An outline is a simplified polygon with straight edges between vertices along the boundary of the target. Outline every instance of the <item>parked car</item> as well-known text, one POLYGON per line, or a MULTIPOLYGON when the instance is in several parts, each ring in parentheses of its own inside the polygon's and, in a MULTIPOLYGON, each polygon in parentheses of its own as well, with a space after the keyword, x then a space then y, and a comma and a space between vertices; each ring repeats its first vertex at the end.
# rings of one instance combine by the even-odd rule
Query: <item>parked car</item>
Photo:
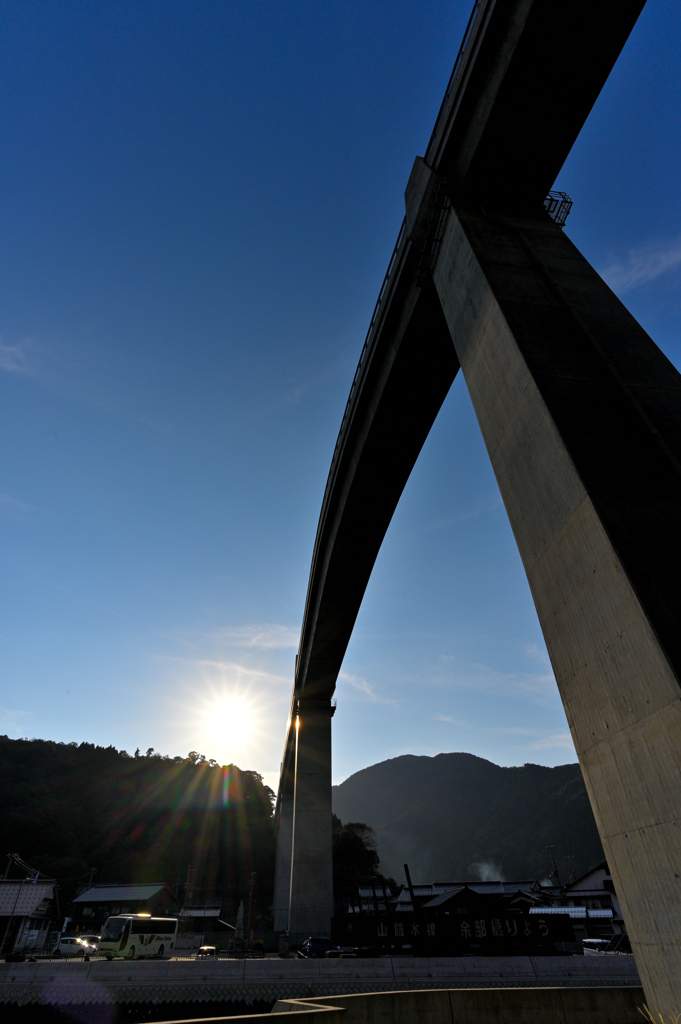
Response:
POLYGON ((54 957, 63 955, 72 957, 85 955, 87 943, 84 944, 80 938, 76 936, 60 936, 53 952, 54 957))
POLYGON ((624 934, 618 934, 609 939, 583 939, 583 945, 584 955, 628 955, 632 953, 630 942, 628 936, 624 934))
POLYGON ((306 957, 325 957, 328 951, 339 951, 340 947, 334 943, 331 938, 324 936, 311 936, 303 942, 301 949, 302 954, 306 957))

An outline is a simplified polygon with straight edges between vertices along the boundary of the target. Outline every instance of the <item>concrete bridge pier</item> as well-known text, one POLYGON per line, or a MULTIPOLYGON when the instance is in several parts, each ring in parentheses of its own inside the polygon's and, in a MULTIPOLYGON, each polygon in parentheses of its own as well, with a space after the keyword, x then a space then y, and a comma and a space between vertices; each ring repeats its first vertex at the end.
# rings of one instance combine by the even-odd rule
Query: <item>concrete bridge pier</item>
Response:
POLYGON ((333 911, 331 767, 331 720, 335 711, 332 700, 300 699, 294 700, 294 718, 298 720, 295 759, 290 775, 294 791, 280 794, 274 910, 274 928, 280 932, 288 926, 290 898, 290 941, 297 944, 313 934, 328 935, 333 911))
POLYGON ((681 483, 681 376, 564 234, 539 209, 535 217, 491 215, 472 205, 451 208, 432 274, 528 578, 587 787, 627 925, 650 1010, 672 1020, 681 1012, 681 483))
POLYGON ((275 932, 283 932, 288 930, 289 920, 289 906, 291 875, 291 862, 293 815, 293 791, 280 793, 277 810, 277 838, 273 911, 273 927, 275 932))

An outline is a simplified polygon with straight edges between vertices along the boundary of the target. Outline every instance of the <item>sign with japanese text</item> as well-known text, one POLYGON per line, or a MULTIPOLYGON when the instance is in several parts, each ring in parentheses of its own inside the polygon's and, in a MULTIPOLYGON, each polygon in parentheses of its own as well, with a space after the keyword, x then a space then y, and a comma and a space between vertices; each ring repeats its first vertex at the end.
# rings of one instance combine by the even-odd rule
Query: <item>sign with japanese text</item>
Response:
POLYGON ((546 952, 566 952, 574 943, 574 931, 568 914, 535 915, 504 909, 490 913, 488 909, 465 908, 453 912, 430 916, 426 913, 395 912, 388 914, 349 914, 334 921, 334 936, 339 945, 397 951, 410 950, 417 955, 463 954, 496 955, 528 954, 546 952))

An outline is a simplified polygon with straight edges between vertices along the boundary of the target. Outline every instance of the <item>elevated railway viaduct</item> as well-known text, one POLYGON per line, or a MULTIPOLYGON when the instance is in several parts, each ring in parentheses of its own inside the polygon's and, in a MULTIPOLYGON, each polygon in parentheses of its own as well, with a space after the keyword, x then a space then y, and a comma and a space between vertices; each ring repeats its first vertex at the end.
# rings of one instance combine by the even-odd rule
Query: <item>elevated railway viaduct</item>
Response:
POLYGON ((331 464, 315 542, 277 801, 278 841, 274 926, 297 938, 328 929, 332 908, 331 825, 331 721, 336 680, 375 559, 409 474, 456 374, 462 370, 522 559, 604 846, 629 928, 649 1007, 664 1014, 681 1012, 681 587, 681 376, 547 213, 543 203, 641 11, 643 0, 481 0, 476 4, 424 159, 417 158, 405 192, 406 215, 358 365, 331 464))

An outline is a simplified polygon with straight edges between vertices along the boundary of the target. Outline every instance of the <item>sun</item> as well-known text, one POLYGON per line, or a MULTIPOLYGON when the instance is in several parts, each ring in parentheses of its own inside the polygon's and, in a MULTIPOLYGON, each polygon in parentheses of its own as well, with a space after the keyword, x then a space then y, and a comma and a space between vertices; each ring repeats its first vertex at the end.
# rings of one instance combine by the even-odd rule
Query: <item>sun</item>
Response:
POLYGON ((244 769, 271 773, 277 770, 280 736, 287 707, 280 698, 282 678, 263 670, 214 661, 205 660, 193 664, 191 674, 182 674, 174 700, 167 703, 167 722, 174 735, 173 744, 181 755, 186 751, 195 751, 222 765, 233 763, 244 769))
POLYGON ((203 732, 212 747, 231 748, 247 746, 253 740, 257 727, 256 711, 253 701, 244 695, 235 693, 216 697, 212 702, 208 702, 203 713, 203 732))
POLYGON ((183 727, 185 734, 185 743, 191 743, 192 748, 222 764, 236 763, 243 768, 247 761, 250 766, 257 763, 268 744, 269 723, 266 698, 256 687, 236 681, 207 681, 200 689, 193 688, 190 706, 185 706, 183 717, 183 727))

